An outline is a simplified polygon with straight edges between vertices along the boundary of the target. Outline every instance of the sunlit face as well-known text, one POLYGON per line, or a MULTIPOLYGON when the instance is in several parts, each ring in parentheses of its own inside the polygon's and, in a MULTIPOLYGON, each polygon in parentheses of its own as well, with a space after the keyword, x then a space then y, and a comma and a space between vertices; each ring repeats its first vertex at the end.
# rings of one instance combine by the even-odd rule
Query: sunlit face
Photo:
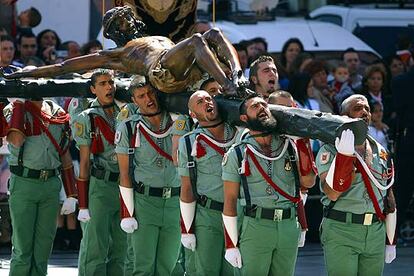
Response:
POLYGON ((31 56, 35 56, 37 51, 37 45, 36 38, 34 37, 24 37, 24 35, 21 39, 21 45, 19 45, 20 55, 21 58, 23 59, 31 56))
POLYGON ((114 100, 115 86, 113 76, 109 74, 105 75, 102 75, 97 77, 95 85, 91 85, 90 88, 93 94, 95 94, 98 100, 101 105, 108 105, 112 104, 114 100))
POLYGON ((161 110, 160 109, 156 93, 155 92, 149 85, 144 86, 139 88, 136 88, 133 92, 132 99, 135 104, 139 108, 141 113, 147 115, 152 115, 157 113, 161 110))
POLYGON ((371 114, 369 105, 367 101, 366 100, 358 99, 354 99, 349 105, 349 109, 348 116, 352 118, 360 118, 364 120, 367 124, 369 124, 371 120, 371 114))
POLYGON ((349 77, 349 73, 348 68, 342 67, 337 67, 334 73, 334 77, 337 82, 343 83, 347 81, 348 81, 349 77))
POLYGON ((346 64, 349 70, 350 74, 354 74, 357 73, 360 65, 360 61, 358 53, 349 52, 349 53, 344 54, 344 56, 343 60, 346 64))
POLYGON ((293 61, 301 51, 300 45, 296 43, 292 42, 293 43, 290 43, 286 50, 285 56, 288 64, 291 64, 293 61))
POLYGON ((205 122, 216 122, 219 118, 218 108, 216 103, 211 95, 207 92, 203 90, 200 90, 193 93, 189 100, 190 115, 194 118, 196 118, 200 123, 205 122))
POLYGON ((2 66, 6 66, 10 65, 13 59, 15 51, 15 48, 13 43, 14 42, 5 40, 5 41, 0 42, 0 64, 4 65, 2 66))
POLYGON ((368 77, 367 81, 367 85, 370 92, 374 93, 378 93, 381 91, 383 84, 383 77, 381 73, 379 72, 374 72, 368 77))
POLYGON ((391 76, 394 77, 399 75, 403 73, 404 73, 405 69, 404 65, 402 61, 398 59, 393 59, 390 65, 391 76))
POLYGON ((271 115, 269 107, 267 102, 263 99, 259 97, 249 99, 246 103, 247 108, 246 111, 246 115, 241 115, 241 116, 242 121, 246 121, 247 118, 254 119, 258 119, 265 120, 271 117, 271 115), (242 116, 248 116, 243 118, 242 117, 242 116))
POLYGON ((44 33, 40 40, 41 47, 45 48, 53 46, 56 46, 57 42, 57 38, 55 34, 53 32, 49 31, 45 33, 44 33))
POLYGON ((268 98, 271 93, 275 91, 278 87, 278 72, 276 66, 273 62, 269 61, 265 61, 258 64, 257 76, 252 76, 252 80, 255 85, 255 91, 259 94, 263 96, 264 98, 268 98))

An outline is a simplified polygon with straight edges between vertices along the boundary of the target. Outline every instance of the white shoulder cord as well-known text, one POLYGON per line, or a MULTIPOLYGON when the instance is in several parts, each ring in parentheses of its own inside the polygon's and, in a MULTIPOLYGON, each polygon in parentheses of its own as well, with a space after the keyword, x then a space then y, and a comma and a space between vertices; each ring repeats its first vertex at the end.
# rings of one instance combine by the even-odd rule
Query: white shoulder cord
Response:
POLYGON ((372 174, 370 170, 365 162, 361 156, 356 152, 355 153, 358 160, 361 164, 370 179, 378 189, 382 190, 386 190, 390 188, 394 183, 394 172, 393 172, 391 181, 389 182, 391 183, 386 186, 381 185, 378 181, 372 174))

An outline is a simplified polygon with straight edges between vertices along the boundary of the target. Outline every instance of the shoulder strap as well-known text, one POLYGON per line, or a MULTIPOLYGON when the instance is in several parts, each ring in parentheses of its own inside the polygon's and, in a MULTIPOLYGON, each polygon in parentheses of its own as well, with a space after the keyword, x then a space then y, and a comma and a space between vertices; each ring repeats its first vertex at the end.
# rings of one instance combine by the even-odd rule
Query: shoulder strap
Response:
POLYGON ((187 163, 187 168, 189 169, 189 173, 191 185, 192 187, 193 193, 196 199, 200 198, 199 197, 197 190, 196 181, 197 183, 197 177, 196 162, 193 156, 191 155, 192 147, 189 135, 185 135, 184 137, 186 145, 186 150, 188 162, 187 163))
POLYGON ((23 167, 23 159, 24 151, 25 143, 23 143, 20 148, 18 156, 18 165, 19 167, 23 167))
MULTIPOLYGON (((93 138, 96 134, 96 129, 94 120, 94 116, 93 113, 88 113, 89 121, 90 119, 91 133, 90 131, 89 136, 92 140, 93 138)), ((98 163, 97 156, 96 154, 92 154, 93 156, 94 163, 97 165, 98 163)))
POLYGON ((290 160, 294 176, 295 184, 295 195, 296 197, 300 196, 300 181, 298 169, 296 161, 297 160, 295 151, 293 148, 292 144, 289 141, 288 150, 289 156, 289 160, 290 160))
POLYGON ((134 173, 134 169, 133 162, 135 150, 134 143, 133 131, 131 123, 131 121, 126 121, 125 123, 127 130, 127 135, 129 143, 128 153, 129 165, 129 172, 128 170, 130 177, 132 183, 135 183, 134 173))
MULTIPOLYGON (((240 174, 241 179, 241 183, 243 188, 246 204, 246 211, 248 211, 252 209, 251 199, 248 187, 247 177, 243 174, 240 174)), ((241 168, 243 159, 240 147, 236 146, 235 149, 237 155, 238 163, 238 167, 241 168)))

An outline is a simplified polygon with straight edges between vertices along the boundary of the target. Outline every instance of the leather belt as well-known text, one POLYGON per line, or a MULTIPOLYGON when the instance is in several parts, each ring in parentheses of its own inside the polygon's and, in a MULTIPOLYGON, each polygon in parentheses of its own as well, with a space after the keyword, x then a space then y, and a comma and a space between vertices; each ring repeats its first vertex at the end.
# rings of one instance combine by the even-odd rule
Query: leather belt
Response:
POLYGON ((27 178, 38 179, 45 181, 49 178, 57 175, 57 171, 56 169, 48 170, 37 170, 31 169, 21 166, 10 166, 10 172, 18 176, 27 178))
POLYGON ((100 169, 95 167, 92 167, 91 171, 91 175, 100 180, 103 180, 113 182, 117 182, 119 179, 119 173, 117 172, 111 172, 104 169, 100 169))
POLYGON ((216 210, 222 212, 224 204, 221 202, 216 201, 209 198, 206 196, 202 195, 197 199, 197 203, 203 207, 210 209, 216 210))
POLYGON ((280 221, 284 219, 290 219, 292 215, 291 209, 269 209, 263 208, 256 206, 251 206, 253 207, 249 210, 245 209, 245 215, 250 217, 266 219, 276 221, 280 221), (258 211, 261 210, 261 212, 258 211))
MULTIPOLYGON (((351 222, 357 224, 367 225, 371 225, 371 224, 379 221, 378 217, 374 213, 356 214, 350 213, 351 215, 351 222)), ((347 220, 347 212, 338 211, 338 210, 331 209, 325 216, 327 218, 342 222, 346 222, 347 220)))
POLYGON ((142 194, 151 196, 160 197, 164 199, 167 199, 175 196, 179 196, 180 194, 180 187, 167 187, 159 188, 151 187, 147 187, 141 182, 136 183, 134 180, 133 187, 135 191, 136 192, 142 194), (147 194, 146 190, 148 190, 147 194))

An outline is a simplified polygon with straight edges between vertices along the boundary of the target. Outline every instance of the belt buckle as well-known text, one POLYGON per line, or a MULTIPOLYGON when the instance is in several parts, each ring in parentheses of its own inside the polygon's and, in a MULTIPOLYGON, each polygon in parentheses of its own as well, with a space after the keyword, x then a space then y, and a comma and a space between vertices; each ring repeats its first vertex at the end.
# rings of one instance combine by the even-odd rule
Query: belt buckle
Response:
POLYGON ((364 220, 363 225, 367 225, 367 226, 372 224, 373 216, 373 214, 371 213, 368 213, 364 214, 364 220))
POLYGON ((274 210, 273 221, 281 221, 283 216, 283 209, 276 209, 274 210))
POLYGON ((171 187, 164 187, 163 190, 162 194, 162 198, 165 199, 171 198, 171 187))
POLYGON ((44 181, 46 181, 48 179, 49 171, 45 170, 40 170, 39 180, 40 179, 44 181))

